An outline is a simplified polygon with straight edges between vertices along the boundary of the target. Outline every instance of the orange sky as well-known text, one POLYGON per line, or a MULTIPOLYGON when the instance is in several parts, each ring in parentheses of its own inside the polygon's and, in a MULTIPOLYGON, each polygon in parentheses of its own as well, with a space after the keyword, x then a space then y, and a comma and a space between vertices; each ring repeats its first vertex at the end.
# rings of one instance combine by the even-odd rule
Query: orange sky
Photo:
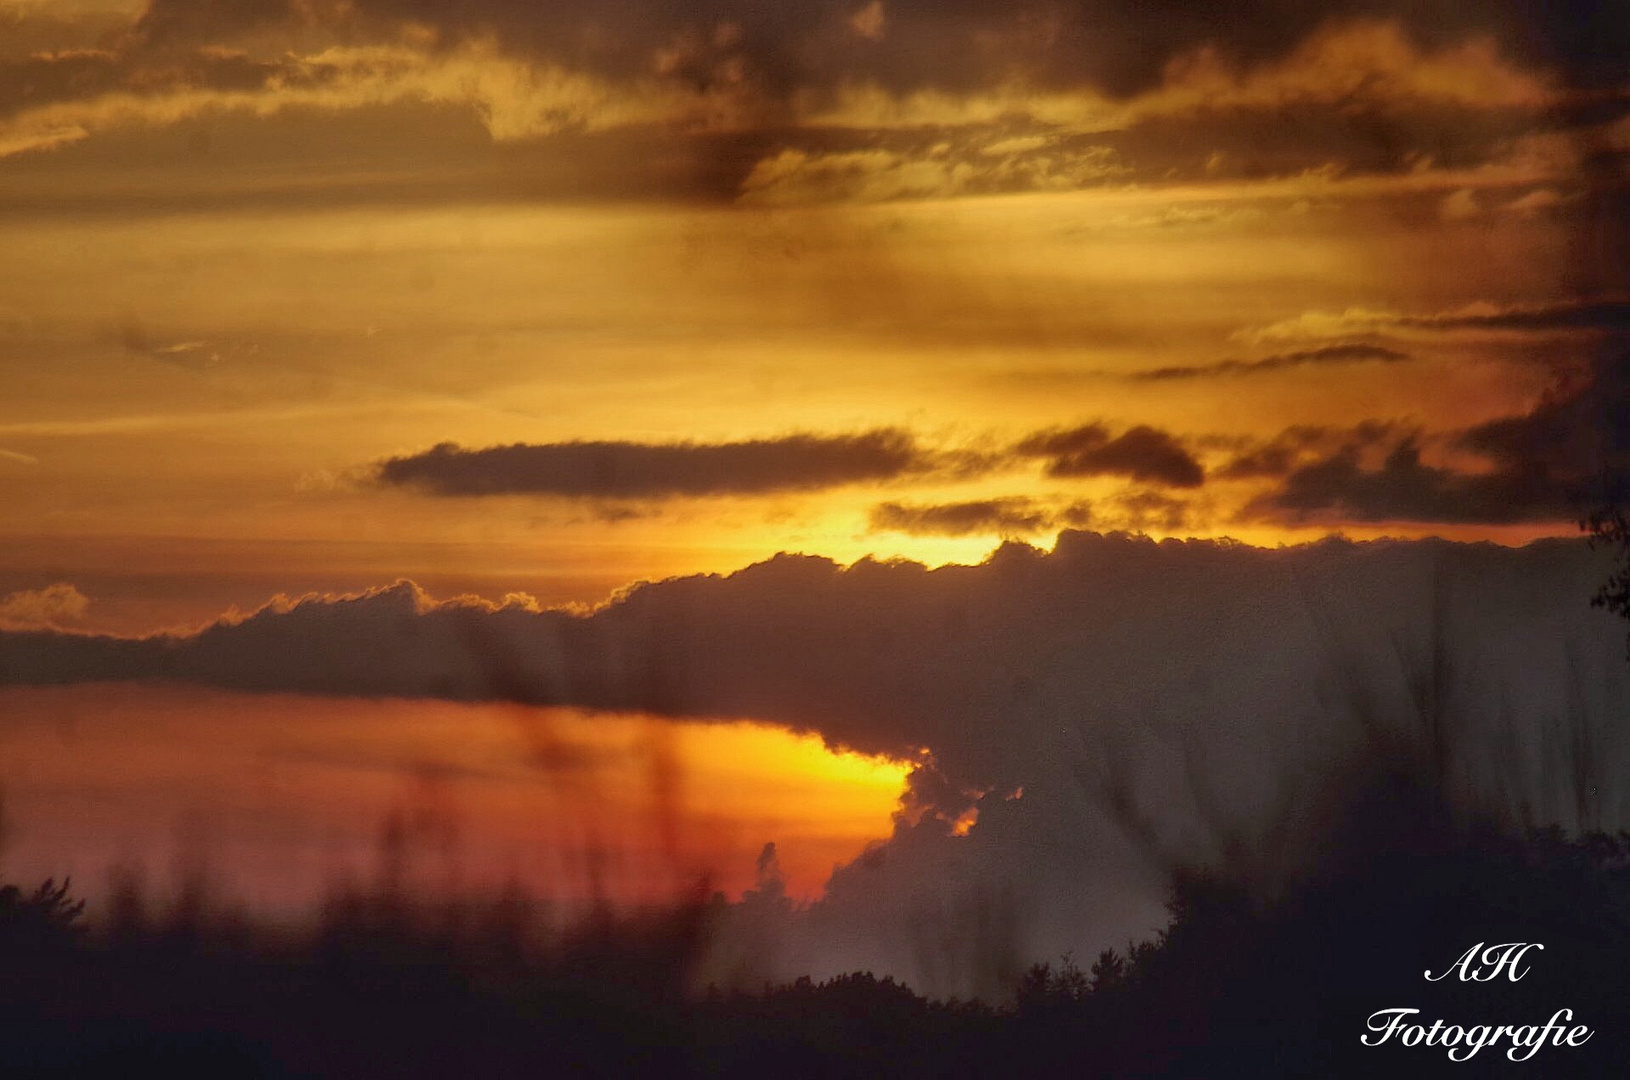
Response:
POLYGON ((1272 542, 1310 538, 1336 526, 1355 535, 1445 533, 1523 540, 1559 524, 1239 520, 1237 510, 1264 482, 1213 481, 1198 491, 1170 491, 1115 475, 1050 480, 1025 461, 977 476, 931 475, 806 491, 649 500, 626 506, 548 497, 437 498, 372 482, 373 463, 449 441, 468 447, 584 440, 719 442, 900 427, 945 450, 995 449, 1034 430, 1094 421, 1178 432, 1212 471, 1290 423, 1343 427, 1364 418, 1442 433, 1526 409, 1551 378, 1528 357, 1531 342, 1443 332, 1406 345, 1413 361, 1149 382, 1128 378, 1141 370, 1279 355, 1320 345, 1318 330, 1256 345, 1250 337, 1314 311, 1441 312, 1553 293, 1567 236, 1547 217, 1398 224, 1370 200, 1348 204, 1337 181, 1320 209, 1223 185, 1200 205, 1222 217, 1193 225, 1138 222, 1185 206, 1189 195, 1117 190, 814 210, 472 206, 15 220, 0 223, 16 274, 5 287, 6 391, 0 402, 0 467, 7 490, 5 582, 18 590, 67 580, 93 599, 84 625, 130 631, 210 618, 228 602, 251 608, 276 591, 363 587, 406 574, 495 595, 522 588, 549 602, 598 600, 617 584, 681 572, 731 569, 782 550, 972 562, 997 543, 1000 527, 947 538, 874 528, 868 513, 881 502, 929 504, 1018 497, 1095 504, 1094 525, 1272 542), (1176 519, 1130 511, 1124 500, 1147 494, 1176 500, 1176 519), (174 584, 143 591, 138 578, 157 572, 174 584))
MULTIPOLYGON (((350 593, 409 577, 438 596, 527 594, 531 605, 597 604, 636 581, 733 570, 783 552, 973 563, 1010 537, 1048 546, 1065 527, 1290 544, 1335 533, 1523 541, 1575 532, 1572 512, 1551 490, 1576 477, 1577 452, 1504 436, 1546 415, 1630 319, 1602 225, 1630 139, 1622 84, 1493 8, 1426 12, 1380 3, 1196 22, 1109 2, 1083 34, 1075 6, 1040 2, 953 19, 915 0, 793 6, 564 3, 547 11, 491 0, 446 11, 394 0, 230 6, 170 0, 0 0, 0 629, 132 635, 198 627, 285 596, 350 593)), ((126 724, 81 771, 54 772, 45 734, 11 735, 7 811, 74 829, 76 850, 115 853, 76 794, 143 778, 166 791, 131 843, 156 853, 210 770, 193 761, 165 788, 171 756, 145 733, 178 724, 186 740, 219 708, 330 752, 329 719, 392 764, 323 781, 307 830, 331 813, 369 821, 412 792, 402 755, 504 757, 521 728, 489 708, 166 695, 150 690, 3 691, 30 724, 126 724)), ((680 865, 710 865, 734 887, 768 838, 801 896, 887 828, 901 772, 839 760, 761 730, 683 726, 672 734, 686 780, 680 865)), ((536 785, 448 781, 495 871, 547 808, 536 785)), ((555 719, 590 744, 632 740, 632 756, 593 781, 619 834, 642 830, 639 722, 555 719)), ((305 799, 317 766, 266 766, 256 747, 227 738, 210 749, 259 776, 251 800, 305 799)))
POLYGON ((87 688, 0 691, 7 722, 0 744, 6 819, 2 856, 8 876, 74 876, 87 894, 101 896, 113 875, 135 875, 161 897, 198 874, 223 902, 295 912, 328 889, 380 884, 393 857, 386 833, 397 827, 406 884, 434 893, 482 894, 517 883, 541 899, 579 906, 597 895, 620 902, 663 901, 704 881, 733 898, 756 883, 755 865, 766 843, 774 843, 787 894, 803 901, 818 895, 830 871, 888 832, 907 765, 825 750, 818 739, 760 725, 677 722, 647 717, 506 706, 231 694, 114 684, 87 688))

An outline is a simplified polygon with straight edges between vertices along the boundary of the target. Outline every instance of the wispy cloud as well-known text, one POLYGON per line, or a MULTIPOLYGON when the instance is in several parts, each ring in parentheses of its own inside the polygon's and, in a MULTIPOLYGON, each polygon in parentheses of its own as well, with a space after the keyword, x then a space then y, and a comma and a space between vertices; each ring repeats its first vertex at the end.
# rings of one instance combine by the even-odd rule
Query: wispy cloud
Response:
POLYGON ((1359 343, 1352 343, 1281 353, 1252 360, 1224 360, 1202 365, 1161 367, 1133 373, 1125 377, 1137 381, 1170 381, 1216 377, 1259 375, 1292 369, 1372 362, 1393 364, 1411 360, 1410 355, 1394 349, 1359 343))
POLYGON ((1082 499, 1060 505, 1022 496, 931 504, 886 502, 872 508, 868 527, 875 532, 895 532, 913 535, 965 536, 974 535, 1010 536, 1031 536, 1061 528, 1087 528, 1094 522, 1092 504, 1082 499))
POLYGON ((1269 325, 1240 332, 1236 336, 1245 341, 1298 340, 1342 337, 1385 332, 1447 333, 1458 332, 1543 333, 1583 331, 1630 332, 1630 296, 1599 296, 1536 304, 1518 305, 1478 302, 1450 310, 1420 314, 1353 307, 1339 312, 1310 311, 1269 325))

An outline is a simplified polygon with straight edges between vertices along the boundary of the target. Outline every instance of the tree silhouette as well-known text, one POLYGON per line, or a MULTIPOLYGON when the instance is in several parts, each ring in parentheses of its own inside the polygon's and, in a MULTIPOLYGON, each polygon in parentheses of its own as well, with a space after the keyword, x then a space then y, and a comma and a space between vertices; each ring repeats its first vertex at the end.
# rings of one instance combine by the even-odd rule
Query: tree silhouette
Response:
POLYGON ((1592 606, 1603 608, 1630 620, 1630 351, 1600 364, 1588 388, 1591 409, 1584 414, 1585 425, 1596 429, 1594 475, 1584 484, 1580 524, 1595 546, 1604 545, 1613 548, 1617 560, 1614 570, 1592 599, 1592 606))
MULTIPOLYGON (((1630 498, 1615 485, 1603 500, 1589 510, 1581 520, 1581 527, 1590 534, 1592 545, 1607 544, 1615 550, 1617 561, 1615 569, 1593 597, 1591 602, 1593 607, 1601 607, 1630 620, 1630 498)), ((1627 658, 1630 658, 1630 635, 1627 635, 1627 658)))

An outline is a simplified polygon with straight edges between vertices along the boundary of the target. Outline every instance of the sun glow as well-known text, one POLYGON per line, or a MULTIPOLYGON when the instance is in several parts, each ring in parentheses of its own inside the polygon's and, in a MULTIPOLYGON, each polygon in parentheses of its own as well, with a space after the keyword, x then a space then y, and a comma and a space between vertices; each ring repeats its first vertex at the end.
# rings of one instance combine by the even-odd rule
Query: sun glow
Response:
POLYGON ((307 907, 337 882, 375 883, 389 861, 416 891, 430 895, 496 888, 511 880, 552 901, 656 902, 686 893, 702 880, 733 898, 754 883, 756 859, 766 843, 775 843, 786 891, 797 900, 818 897, 831 870, 887 835, 911 764, 828 749, 819 738, 757 723, 674 721, 647 716, 491 705, 254 695, 149 686, 105 685, 68 689, 0 691, 0 775, 4 775, 7 872, 74 878, 94 893, 113 871, 140 873, 161 893, 175 873, 201 873, 227 897, 287 911, 307 907))

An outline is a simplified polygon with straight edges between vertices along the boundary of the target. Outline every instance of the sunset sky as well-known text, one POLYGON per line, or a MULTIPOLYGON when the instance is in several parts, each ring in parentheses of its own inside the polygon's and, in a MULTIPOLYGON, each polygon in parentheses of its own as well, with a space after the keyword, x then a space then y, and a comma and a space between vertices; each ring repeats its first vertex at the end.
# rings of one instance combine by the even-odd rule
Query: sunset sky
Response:
MULTIPOLYGON (((1625 6, 1342 0, 1329 4, 912 0, 571 0, 541 5, 512 0, 0 0, 0 624, 18 647, 74 635, 186 634, 314 593, 313 604, 411 579, 418 611, 463 595, 511 616, 601 604, 637 582, 735 571, 781 553, 977 564, 1006 539, 1051 548, 1061 529, 1293 545, 1333 534, 1522 542, 1577 533, 1577 496, 1627 441, 1604 382, 1630 331, 1623 207, 1630 134, 1625 6)), ((414 768, 460 709, 486 740, 507 729, 474 695, 260 697, 322 688, 267 676, 208 691, 103 683, 75 689, 0 689, 16 716, 89 715, 144 733, 143 715, 244 711, 258 731, 283 710, 352 725, 414 768)), ((782 842, 801 896, 888 831, 906 764, 799 772, 873 800, 860 821, 807 794, 765 794, 760 805, 799 805, 821 855, 782 842)), ((18 831, 45 797, 32 735, 10 734, 6 780, 18 831)), ((739 893, 769 829, 745 828, 717 860, 739 893)), ((680 755, 713 768, 739 754, 701 725, 680 755)), ((645 795, 627 794, 611 818, 637 818, 645 795)), ((153 811, 154 835, 174 830, 175 808, 153 811)), ((694 815, 744 813, 703 799, 694 815)))

